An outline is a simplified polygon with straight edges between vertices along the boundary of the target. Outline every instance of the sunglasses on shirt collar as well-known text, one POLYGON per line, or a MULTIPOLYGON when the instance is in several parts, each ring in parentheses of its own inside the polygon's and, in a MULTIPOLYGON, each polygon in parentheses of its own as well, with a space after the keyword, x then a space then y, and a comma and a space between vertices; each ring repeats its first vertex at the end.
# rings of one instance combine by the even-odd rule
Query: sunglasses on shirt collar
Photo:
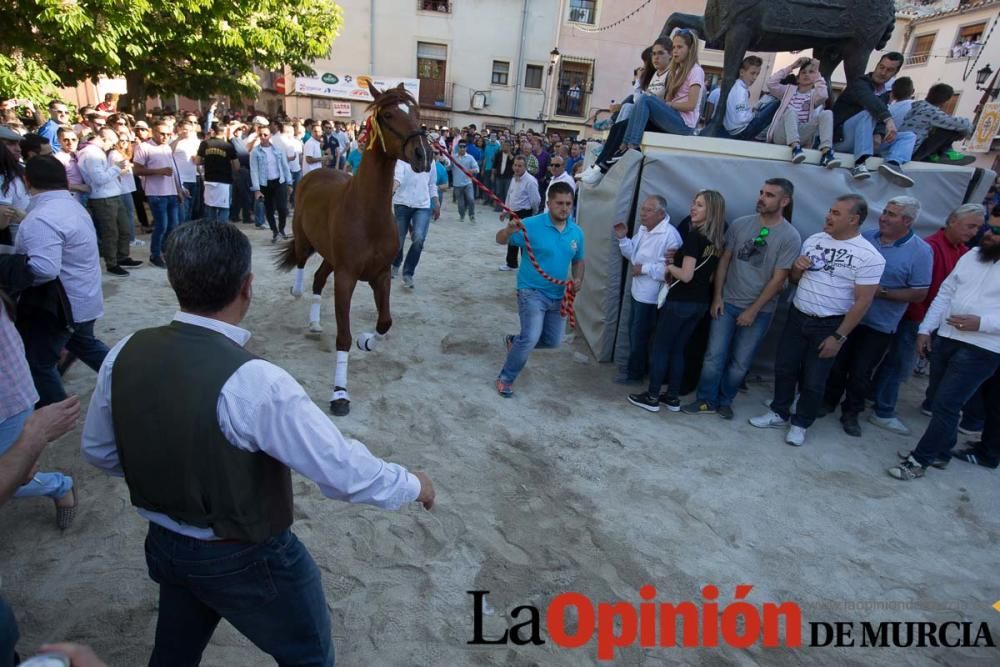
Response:
POLYGON ((762 227, 757 236, 753 241, 754 246, 759 248, 766 246, 766 240, 769 235, 769 228, 765 227, 762 227))

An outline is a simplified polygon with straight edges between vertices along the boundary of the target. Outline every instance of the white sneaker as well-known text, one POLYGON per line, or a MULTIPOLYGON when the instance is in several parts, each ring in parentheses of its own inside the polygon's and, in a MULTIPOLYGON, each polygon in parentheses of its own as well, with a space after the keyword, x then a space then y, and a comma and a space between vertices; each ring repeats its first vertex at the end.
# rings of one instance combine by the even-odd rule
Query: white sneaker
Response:
POLYGON ((600 168, 596 164, 593 165, 576 176, 577 179, 581 182, 588 185, 596 185, 600 183, 604 175, 600 168))
POLYGON ((130 245, 133 247, 142 247, 146 245, 145 241, 144 241, 140 239, 137 239, 132 241, 131 240, 130 245))
POLYGON ((503 271, 505 272, 513 271, 517 270, 504 264, 498 267, 498 271, 503 271))
POLYGON ((801 447, 804 443, 806 433, 806 429, 801 427, 793 425, 789 427, 785 440, 787 444, 798 447, 801 447))
POLYGON ((783 419, 777 414, 772 411, 768 411, 766 414, 749 419, 750 424, 758 428, 784 428, 789 424, 788 420, 783 419))
POLYGON ((903 435, 909 435, 910 431, 902 421, 898 417, 882 418, 874 414, 870 414, 868 418, 869 423, 892 432, 903 435))

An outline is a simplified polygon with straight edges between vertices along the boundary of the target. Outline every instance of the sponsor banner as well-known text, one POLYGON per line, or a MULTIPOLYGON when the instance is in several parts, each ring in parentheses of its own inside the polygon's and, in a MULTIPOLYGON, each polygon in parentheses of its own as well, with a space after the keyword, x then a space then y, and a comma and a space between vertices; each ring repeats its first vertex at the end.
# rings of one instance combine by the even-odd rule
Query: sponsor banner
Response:
POLYGON ((986 153, 990 152, 994 137, 1000 133, 1000 103, 993 102, 985 105, 982 111, 979 122, 972 137, 966 142, 966 151, 980 153, 986 153))
POLYGON ((379 91, 398 86, 401 82, 415 99, 419 99, 419 79, 388 77, 374 77, 366 75, 357 75, 327 72, 319 74, 315 77, 295 77, 294 93, 369 102, 373 99, 369 92, 368 87, 370 81, 379 91))

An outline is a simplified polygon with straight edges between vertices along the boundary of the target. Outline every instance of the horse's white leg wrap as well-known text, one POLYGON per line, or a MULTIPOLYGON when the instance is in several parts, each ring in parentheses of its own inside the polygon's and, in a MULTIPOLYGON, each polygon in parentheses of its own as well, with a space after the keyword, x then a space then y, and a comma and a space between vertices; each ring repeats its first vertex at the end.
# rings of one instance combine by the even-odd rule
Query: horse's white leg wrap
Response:
POLYGON ((345 351, 336 351, 336 364, 334 374, 334 389, 330 400, 346 399, 350 400, 346 390, 347 386, 347 380, 349 352, 345 351))
POLYGON ((309 325, 310 331, 317 332, 321 332, 322 328, 320 321, 321 295, 315 294, 312 297, 312 302, 310 306, 309 325))
POLYGON ((384 340, 386 336, 382 334, 374 333, 363 333, 358 336, 356 343, 358 348, 363 351, 374 351, 380 342, 384 340))
POLYGON ((294 297, 298 298, 302 296, 304 287, 304 268, 297 268, 295 272, 294 283, 291 292, 294 297))

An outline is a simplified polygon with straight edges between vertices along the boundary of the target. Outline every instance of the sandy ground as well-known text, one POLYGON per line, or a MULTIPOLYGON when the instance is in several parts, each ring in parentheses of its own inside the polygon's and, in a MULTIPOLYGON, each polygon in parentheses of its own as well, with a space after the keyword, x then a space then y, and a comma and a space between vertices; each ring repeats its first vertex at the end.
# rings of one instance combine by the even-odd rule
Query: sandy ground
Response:
MULTIPOLYGON (((430 473, 438 489, 438 506, 430 513, 413 506, 396 513, 326 500, 305 478, 296 478, 296 530, 322 569, 340 665, 574 665, 595 663, 595 643, 573 651, 544 646, 472 646, 472 589, 490 590, 489 637, 507 625, 506 611, 528 603, 543 608, 558 593, 578 590, 594 600, 638 600, 639 586, 655 584, 659 601, 700 600, 701 585, 716 583, 725 606, 739 583, 753 584, 750 602, 797 601, 806 621, 987 621, 1000 642, 1000 616, 989 607, 1000 595, 998 473, 959 462, 908 485, 892 480, 884 472, 899 449, 916 443, 863 423, 865 439, 847 438, 832 419, 820 420, 801 450, 784 445, 780 431, 756 431, 745 420, 761 412, 770 387, 760 384, 738 400, 734 422, 669 413, 649 414, 627 404, 610 365, 596 365, 582 339, 532 356, 511 400, 499 399, 492 384, 503 359, 502 334, 516 331, 515 275, 495 270, 505 254, 493 241, 497 218, 481 211, 479 225, 460 224, 450 200, 440 222, 433 223, 413 291, 393 285, 393 328, 387 344, 368 356, 351 354, 352 413, 336 425, 383 457, 430 473), (853 611, 840 603, 895 601, 916 609, 853 611), (950 601, 962 606, 958 611, 927 611, 919 606, 950 601)), ((43 500, 11 502, 0 515, 2 592, 16 608, 25 653, 47 640, 67 638, 92 644, 111 665, 144 665, 151 647, 158 592, 147 576, 142 545, 146 527, 130 506, 124 482, 106 477, 81 461, 77 431, 47 449, 43 468, 66 470, 76 478, 82 503, 75 526, 62 535, 54 527, 52 505, 43 500)), ((325 335, 306 335, 308 301, 289 298, 290 277, 273 271, 268 233, 247 230, 255 249, 255 302, 244 325, 254 333, 249 348, 292 372, 321 407, 327 404, 333 357, 332 301, 324 302, 325 335)), ((996 649, 764 649, 757 645, 746 650, 623 649, 614 662, 625 665, 702 664, 996 664, 996 649)), ((97 331, 109 345, 135 329, 169 322, 176 304, 162 271, 146 265, 127 279, 105 279, 106 314, 97 331)), ((272 664, 246 640, 223 622, 205 654, 205 665, 272 664)), ((373 329, 375 317, 370 288, 359 286, 353 307, 354 333, 373 329)), ((927 421, 916 410, 919 380, 907 386, 900 415, 919 433, 927 421)), ((66 378, 70 389, 88 400, 95 374, 78 364, 66 378)))

